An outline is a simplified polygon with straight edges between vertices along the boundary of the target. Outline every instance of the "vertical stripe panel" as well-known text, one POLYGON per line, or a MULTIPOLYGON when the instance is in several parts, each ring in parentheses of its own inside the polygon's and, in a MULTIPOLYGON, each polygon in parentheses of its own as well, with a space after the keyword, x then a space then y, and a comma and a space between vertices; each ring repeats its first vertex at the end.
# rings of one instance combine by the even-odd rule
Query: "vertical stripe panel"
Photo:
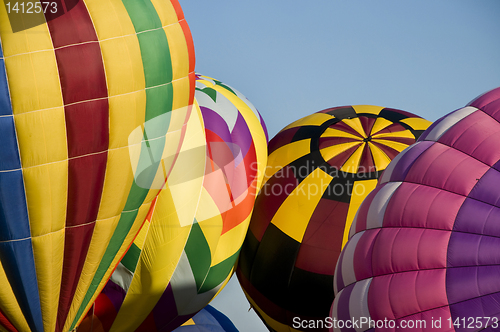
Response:
POLYGON ((101 52, 91 19, 83 2, 79 2, 72 10, 56 18, 47 17, 50 32, 55 50, 64 104, 69 162, 68 167, 68 182, 66 228, 62 280, 59 301, 56 331, 62 330, 73 299, 91 240, 100 202, 106 167, 108 143, 108 112, 107 89, 101 52))
MULTIPOLYGON (((0 150, 0 199, 0 258, 2 265, 13 292, 30 328, 34 331, 43 331, 42 318, 33 251, 32 247, 26 198, 20 156, 18 149, 17 134, 14 124, 13 109, 8 88, 10 83, 8 73, 9 61, 4 62, 3 55, 13 54, 5 51, 6 38, 12 37, 9 26, 4 31, 5 25, 8 21, 4 8, 0 8, 0 15, 0 37, 2 44, 2 56, 0 68, 0 106, 2 107, 0 121, 0 138, 2 142, 0 150)), ((13 303, 13 298, 6 299, 0 298, 1 302, 13 303)), ((8 293, 0 292, 0 295, 8 296, 8 293)))
POLYGON ((145 126, 141 148, 141 155, 138 168, 145 170, 141 175, 145 177, 140 183, 133 181, 123 213, 100 263, 98 269, 70 328, 74 327, 90 301, 94 296, 100 282, 119 252, 125 239, 136 221, 137 212, 148 195, 162 156, 165 144, 165 137, 170 121, 169 113, 172 109, 173 92, 171 83, 172 77, 172 67, 168 42, 157 13, 150 1, 123 0, 123 2, 137 34, 143 63, 146 91, 146 103, 145 126))

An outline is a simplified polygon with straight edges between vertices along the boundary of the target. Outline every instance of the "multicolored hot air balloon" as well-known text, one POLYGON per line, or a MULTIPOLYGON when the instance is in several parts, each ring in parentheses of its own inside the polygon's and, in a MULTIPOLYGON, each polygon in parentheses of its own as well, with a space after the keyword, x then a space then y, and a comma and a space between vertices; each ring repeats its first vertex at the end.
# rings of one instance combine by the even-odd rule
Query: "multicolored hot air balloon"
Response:
POLYGON ((440 119, 421 135, 419 141, 394 159, 383 175, 378 186, 363 202, 353 223, 347 243, 338 261, 334 284, 336 294, 331 313, 332 319, 343 323, 332 326, 332 331, 403 331, 404 326, 413 331, 498 331, 500 327, 500 193, 498 189, 500 185, 500 87, 479 97, 463 108, 459 109, 440 119), (358 321, 358 329, 351 328, 344 323, 358 321), (365 325, 359 325, 362 318, 365 325))
POLYGON ((204 146, 189 144, 187 148, 183 145, 166 184, 166 188, 160 192, 153 212, 101 294, 96 301, 94 310, 82 324, 80 331, 93 331, 91 327, 98 325, 105 331, 171 331, 187 320, 208 304, 227 282, 232 274, 247 230, 253 208, 256 192, 262 182, 267 158, 267 133, 261 117, 252 104, 236 90, 214 79, 199 75, 196 82, 195 109, 191 117, 202 121, 188 122, 188 130, 196 133, 190 133, 189 137, 203 137, 204 146))
POLYGON ((210 305, 208 305, 200 311, 193 317, 181 326, 174 330, 174 332, 238 332, 237 328, 233 324, 228 317, 210 305))
POLYGON ((276 135, 269 144, 269 159, 263 186, 258 195, 249 230, 241 252, 237 273, 238 278, 249 301, 270 330, 281 331, 303 330, 297 322, 306 319, 326 319, 333 299, 333 276, 336 261, 347 238, 348 231, 355 214, 364 197, 374 188, 380 175, 395 156, 412 143, 431 123, 413 114, 398 110, 374 106, 362 105, 331 108, 305 117, 291 124, 276 135))
POLYGON ((95 299, 138 232, 160 189, 151 187, 155 177, 169 171, 172 165, 162 160, 163 151, 176 150, 185 138, 184 129, 194 97, 194 54, 191 36, 177 0, 120 1, 115 0, 58 1, 36 14, 6 12, 12 7, 0 5, 0 330, 13 331, 68 331, 75 328, 95 299))

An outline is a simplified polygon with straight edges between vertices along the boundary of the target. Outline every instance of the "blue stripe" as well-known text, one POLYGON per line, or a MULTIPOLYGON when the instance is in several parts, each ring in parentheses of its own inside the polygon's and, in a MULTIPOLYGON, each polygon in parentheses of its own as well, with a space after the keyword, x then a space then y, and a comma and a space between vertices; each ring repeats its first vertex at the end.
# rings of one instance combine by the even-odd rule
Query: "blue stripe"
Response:
POLYGON ((0 259, 20 307, 26 319, 29 326, 32 331, 43 332, 43 324, 40 304, 36 274, 34 264, 34 260, 31 239, 27 239, 20 241, 4 242, 0 243, 0 259))
MULTIPOLYGON (((0 58, 0 187, 0 260, 18 303, 29 326, 32 331, 43 331, 43 325, 40 302, 31 236, 25 190, 14 120, 9 91, 4 59, 0 58)), ((0 46, 0 57, 3 53, 0 46)))
POLYGON ((12 114, 12 110, 6 76, 5 61, 1 52, 1 46, 0 48, 0 116, 4 115, 8 115, 12 114))

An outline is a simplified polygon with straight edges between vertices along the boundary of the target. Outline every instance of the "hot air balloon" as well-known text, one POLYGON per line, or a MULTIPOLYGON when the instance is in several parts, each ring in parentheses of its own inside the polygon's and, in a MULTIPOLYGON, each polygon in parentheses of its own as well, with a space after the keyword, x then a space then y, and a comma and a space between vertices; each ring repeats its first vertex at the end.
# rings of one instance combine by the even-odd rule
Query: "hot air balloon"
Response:
POLYGON ((177 157, 186 161, 176 161, 173 172, 180 172, 178 181, 173 175, 168 178, 165 189, 159 195, 153 212, 96 302, 94 310, 89 315, 79 331, 92 331, 92 320, 98 320, 105 331, 171 331, 183 323, 208 304, 227 282, 231 276, 248 227, 257 189, 262 181, 267 158, 267 133, 262 119, 252 104, 238 91, 219 81, 199 74, 196 81, 195 108, 198 117, 203 119, 203 125, 196 128, 206 140, 206 148, 181 150, 177 157), (192 197, 184 192, 184 188, 195 183, 200 186, 195 205, 182 203, 183 196, 192 197), (201 173, 193 173, 193 164, 204 166, 201 173), (178 220, 177 215, 186 215, 185 223, 178 220), (173 192, 171 186, 178 186, 179 192, 173 192))
POLYGON ((307 116, 291 124, 278 133, 269 143, 269 157, 264 184, 257 197, 248 233, 241 251, 237 274, 240 283, 250 303, 271 331, 304 330, 304 320, 324 320, 328 315, 333 298, 333 276, 336 261, 347 238, 348 230, 361 201, 375 187, 377 180, 392 159, 415 140, 431 123, 415 115, 400 110, 366 105, 330 108, 307 116))
POLYGON ((193 317, 181 326, 173 331, 177 332, 238 332, 237 328, 233 324, 228 317, 210 305, 208 305, 200 311, 193 317))
POLYGON ((189 30, 177 1, 152 1, 83 0, 54 2, 32 14, 7 12, 8 6, 0 6, 0 294, 0 329, 10 331, 68 331, 75 328, 102 289, 121 258, 136 236, 159 190, 151 186, 155 177, 171 168, 162 159, 164 151, 177 149, 185 137, 182 133, 194 98, 194 50, 189 30), (141 178, 138 182, 136 170, 140 170, 141 178))
POLYGON ((403 326, 421 331, 498 331, 500 315, 500 253, 500 230, 498 221, 500 216, 500 198, 498 188, 500 184, 500 87, 477 98, 466 106, 441 118, 422 134, 418 142, 396 157, 386 170, 377 187, 363 202, 353 223, 347 243, 337 263, 334 285, 336 295, 331 314, 332 318, 343 323, 332 327, 332 331, 403 331, 403 326), (348 328, 344 322, 363 319, 366 323, 356 329, 348 328))

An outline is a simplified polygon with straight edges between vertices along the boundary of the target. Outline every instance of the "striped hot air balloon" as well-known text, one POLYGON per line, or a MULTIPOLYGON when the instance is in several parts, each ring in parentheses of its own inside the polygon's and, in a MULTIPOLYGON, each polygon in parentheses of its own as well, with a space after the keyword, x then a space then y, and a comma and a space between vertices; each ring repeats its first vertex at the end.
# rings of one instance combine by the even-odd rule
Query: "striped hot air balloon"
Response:
POLYGON ((282 331, 302 330, 310 325, 306 321, 324 320, 328 315, 333 298, 333 276, 336 262, 343 246, 347 240, 348 231, 357 210, 364 197, 374 188, 380 175, 395 156, 410 144, 429 126, 430 122, 410 113, 394 109, 365 105, 332 108, 307 116, 289 125, 276 135, 269 144, 269 159, 263 186, 256 200, 255 209, 241 253, 237 273, 238 278, 252 306, 271 330, 282 331))
POLYGON ((173 162, 163 160, 164 151, 175 151, 184 139, 185 125, 194 96, 194 52, 190 33, 177 0, 123 0, 54 1, 33 13, 14 13, 13 2, 0 4, 0 318, 1 329, 9 331, 67 331, 75 328, 95 299, 139 230, 159 189, 152 184, 167 173, 173 162))

